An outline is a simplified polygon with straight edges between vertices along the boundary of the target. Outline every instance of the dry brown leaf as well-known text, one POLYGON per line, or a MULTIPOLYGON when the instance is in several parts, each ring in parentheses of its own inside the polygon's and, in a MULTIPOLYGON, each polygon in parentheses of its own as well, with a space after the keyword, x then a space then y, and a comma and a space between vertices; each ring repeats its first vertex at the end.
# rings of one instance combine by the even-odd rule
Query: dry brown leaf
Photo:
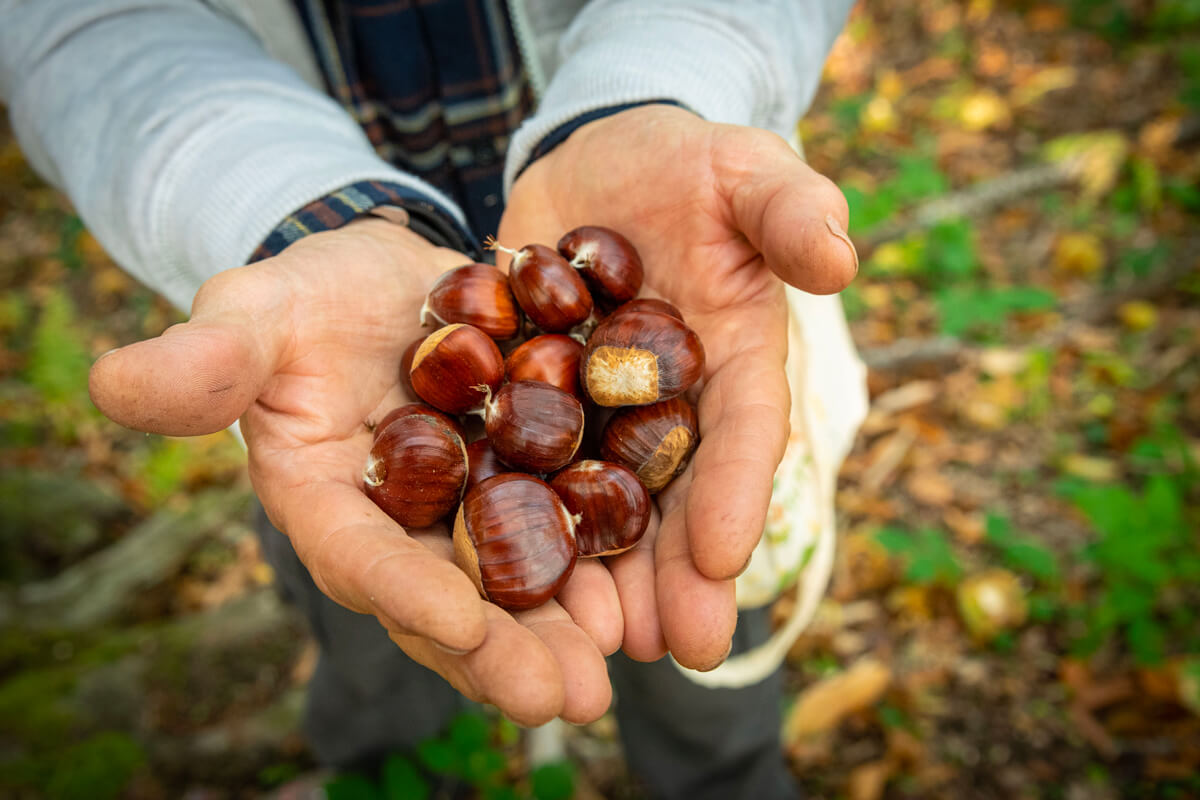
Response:
POLYGON ((928 380, 914 380, 903 384, 876 397, 872 403, 872 410, 891 415, 929 404, 935 400, 941 394, 941 386, 938 381, 928 380))
POLYGON ((980 512, 965 512, 953 506, 949 506, 943 512, 943 521, 958 541, 970 545, 977 544, 982 541, 985 535, 985 515, 980 512))
POLYGON ((784 738, 786 742, 793 743, 819 733, 835 729, 845 717, 870 707, 882 697, 893 679, 890 668, 880 660, 870 657, 863 657, 845 671, 824 679, 804 690, 789 713, 785 725, 784 738))
POLYGON ((863 471, 862 490, 869 494, 876 494, 891 481, 899 467, 917 439, 917 432, 909 427, 903 427, 894 433, 883 437, 872 445, 868 453, 868 467, 863 471))
POLYGON ((1091 276, 1103 269, 1106 259, 1103 244, 1097 235, 1084 232, 1069 232, 1061 235, 1056 242, 1052 256, 1052 265, 1055 271, 1066 275, 1091 276))
POLYGON ((905 491, 914 499, 921 504, 937 508, 947 506, 954 498, 955 493, 953 485, 942 473, 930 470, 924 470, 911 473, 904 482, 905 491))
POLYGON ((1078 77, 1076 69, 1072 66, 1053 66, 1040 69, 1025 78, 1013 91, 1011 97, 1014 106, 1020 107, 1035 103, 1047 94, 1054 91, 1070 88, 1076 84, 1078 77))
POLYGON ((861 764, 851 771, 847 780, 846 793, 849 800, 879 800, 883 795, 887 783, 894 771, 893 765, 886 759, 861 764))

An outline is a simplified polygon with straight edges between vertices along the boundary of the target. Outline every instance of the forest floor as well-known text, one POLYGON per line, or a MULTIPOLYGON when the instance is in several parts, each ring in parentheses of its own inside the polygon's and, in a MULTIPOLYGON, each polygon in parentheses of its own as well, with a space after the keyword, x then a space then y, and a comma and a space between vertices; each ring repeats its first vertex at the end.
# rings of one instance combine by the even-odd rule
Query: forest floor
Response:
MULTIPOLYGON (((799 780, 811 798, 1200 798, 1200 194, 1200 7, 1192 0, 1150 3, 1076 0, 1055 4, 921 1, 859 8, 833 50, 814 107, 800 127, 810 163, 846 191, 863 269, 843 298, 855 340, 868 364, 872 410, 842 471, 838 491, 839 553, 828 597, 786 661, 785 748, 799 780)), ((94 358, 112 347, 157 334, 181 317, 113 265, 61 195, 35 177, 6 128, 0 137, 0 796, 62 798, 259 797, 313 768, 295 724, 316 654, 293 613, 278 601, 249 525, 244 453, 227 434, 176 440, 131 433, 104 420, 87 400, 87 369, 94 358)), ((410 760, 397 757, 377 777, 341 777, 331 797, 417 797, 431 776, 448 775, 480 797, 639 796, 625 769, 611 717, 567 733, 569 765, 529 773, 515 727, 489 716, 463 719, 410 760)))

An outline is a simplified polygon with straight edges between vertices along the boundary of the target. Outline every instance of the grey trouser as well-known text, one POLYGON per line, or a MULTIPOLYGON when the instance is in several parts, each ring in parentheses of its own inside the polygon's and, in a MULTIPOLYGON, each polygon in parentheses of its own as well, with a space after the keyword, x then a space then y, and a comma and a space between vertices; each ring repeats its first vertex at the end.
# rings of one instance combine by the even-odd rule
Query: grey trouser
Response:
MULTIPOLYGON (((646 783, 654 797, 694 800, 787 800, 800 796, 782 757, 779 738, 782 690, 779 671, 758 685, 736 690, 708 689, 693 684, 665 659, 650 664, 635 662, 619 654, 609 659, 620 732, 629 769, 646 783)), ((351 612, 331 601, 318 590, 285 536, 272 527, 260 507, 256 509, 255 527, 282 590, 307 618, 322 652, 310 688, 303 729, 319 762, 334 766, 355 765, 392 751, 408 750, 423 739, 439 734, 455 714, 472 706, 439 676, 409 659, 390 641, 376 619, 351 612)), ((735 654, 765 640, 770 632, 766 610, 742 612, 732 646, 735 654)))

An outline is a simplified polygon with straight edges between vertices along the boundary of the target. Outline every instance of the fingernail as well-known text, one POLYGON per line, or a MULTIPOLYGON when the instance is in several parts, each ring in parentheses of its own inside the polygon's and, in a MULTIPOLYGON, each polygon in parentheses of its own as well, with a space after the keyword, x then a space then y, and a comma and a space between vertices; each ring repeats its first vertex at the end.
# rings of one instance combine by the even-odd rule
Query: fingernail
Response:
POLYGON ((449 647, 434 640, 434 645, 440 650, 448 654, 455 656, 461 656, 471 652, 469 649, 461 650, 449 647))
POLYGON ((855 273, 857 275, 859 268, 859 260, 856 249, 852 241, 846 232, 832 214, 828 214, 825 221, 831 233, 847 245, 854 259, 855 273))
POLYGON ((122 348, 113 348, 101 354, 96 358, 94 363, 98 362, 103 359, 116 352, 122 348))

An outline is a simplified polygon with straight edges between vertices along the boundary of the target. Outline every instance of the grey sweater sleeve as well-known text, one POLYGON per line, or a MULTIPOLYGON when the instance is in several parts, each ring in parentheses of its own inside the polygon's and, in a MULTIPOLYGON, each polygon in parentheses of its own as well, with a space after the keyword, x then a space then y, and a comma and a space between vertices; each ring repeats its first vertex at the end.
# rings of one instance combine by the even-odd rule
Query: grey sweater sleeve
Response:
POLYGON ((90 230, 124 268, 185 310, 200 285, 218 271, 243 264, 276 224, 297 208, 355 181, 378 180, 410 186, 455 212, 454 203, 424 183, 379 159, 356 123, 339 107, 266 52, 258 40, 236 21, 197 0, 0 0, 0 92, 22 149, 38 172, 69 195, 90 230))
POLYGON ((824 61, 853 4, 851 0, 594 0, 570 24, 559 45, 561 65, 549 82, 538 109, 517 132, 507 157, 505 181, 506 191, 541 139, 558 127, 591 110, 655 99, 673 99, 711 121, 757 126, 788 137, 815 94, 824 61))

